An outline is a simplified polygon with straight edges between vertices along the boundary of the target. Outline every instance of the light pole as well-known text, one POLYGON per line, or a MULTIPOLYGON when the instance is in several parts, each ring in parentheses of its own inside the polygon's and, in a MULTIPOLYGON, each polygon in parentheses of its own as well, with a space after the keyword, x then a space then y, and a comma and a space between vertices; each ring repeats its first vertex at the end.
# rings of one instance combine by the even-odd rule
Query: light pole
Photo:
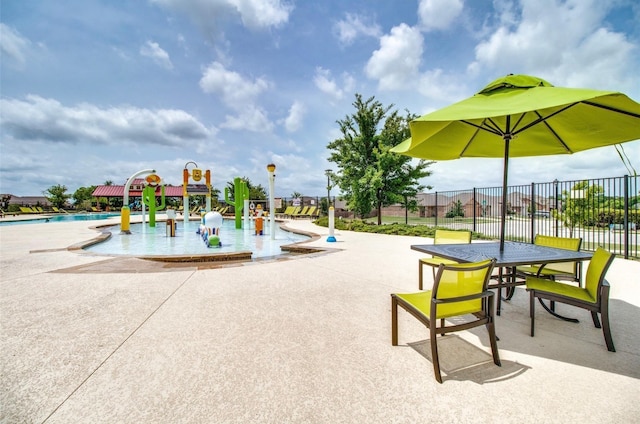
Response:
POLYGON ((331 169, 327 169, 325 170, 325 174, 327 177, 327 212, 331 205, 330 194, 331 184, 331 180, 332 170, 331 169))
POLYGON ((272 163, 267 165, 267 169, 269 178, 269 208, 270 230, 270 236, 271 240, 275 240, 275 206, 274 189, 275 173, 276 165, 272 163))

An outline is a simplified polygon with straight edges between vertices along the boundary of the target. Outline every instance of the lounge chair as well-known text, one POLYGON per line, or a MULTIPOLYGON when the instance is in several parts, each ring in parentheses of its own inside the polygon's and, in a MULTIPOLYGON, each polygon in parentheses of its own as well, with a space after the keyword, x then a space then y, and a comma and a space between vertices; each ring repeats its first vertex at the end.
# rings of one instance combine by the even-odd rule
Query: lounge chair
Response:
MULTIPOLYGON (((458 231, 437 229, 434 238, 434 244, 467 244, 471 243, 471 231, 458 231)), ((456 261, 451 260, 435 256, 428 258, 423 258, 419 259, 419 290, 423 290, 423 267, 427 265, 432 267, 434 279, 435 277, 436 268, 442 263, 447 264, 456 264, 456 261)))
POLYGON ((501 366, 498 351, 494 323, 494 292, 487 289, 490 276, 495 263, 495 258, 481 262, 449 265, 439 264, 436 276, 432 290, 408 294, 392 294, 391 316, 392 314, 392 346, 398 346, 398 305, 417 319, 429 329, 432 359, 436 381, 442 383, 437 346, 437 336, 478 326, 485 325, 488 331, 494 364, 501 366), (457 317, 470 315, 474 316, 476 320, 463 320, 455 319, 451 325, 446 325, 446 319, 457 317))
POLYGON ((310 207, 309 206, 305 206, 302 210, 296 213, 292 214, 292 218, 298 218, 306 216, 307 212, 308 211, 310 207))
POLYGON ((276 215, 278 217, 285 218, 289 216, 294 212, 295 208, 294 206, 289 206, 287 207, 286 207, 285 211, 281 213, 276 215))
POLYGON ((38 212, 36 211, 35 211, 29 207, 21 207, 23 206, 19 207, 19 208, 22 213, 31 214, 38 212))
POLYGON ((286 215, 286 218, 292 218, 296 215, 301 211, 302 207, 294 207, 293 211, 290 214, 286 215))
POLYGON ((305 215, 305 218, 311 218, 315 215, 317 214, 317 207, 315 206, 310 206, 305 215))
MULTIPOLYGON (((534 338, 535 324, 535 298, 548 300, 552 302, 563 303, 590 311, 595 328, 602 328, 607 349, 612 352, 616 352, 612 338, 609 323, 608 309, 610 285, 604 278, 607 271, 613 261, 615 256, 602 248, 598 248, 591 259, 587 269, 584 288, 569 284, 530 276, 526 278, 526 287, 530 294, 530 316, 531 324, 530 335, 534 338), (598 317, 597 313, 601 314, 602 326, 598 317)), ((565 317, 552 313, 557 317, 567 321, 578 322, 578 320, 565 317)))

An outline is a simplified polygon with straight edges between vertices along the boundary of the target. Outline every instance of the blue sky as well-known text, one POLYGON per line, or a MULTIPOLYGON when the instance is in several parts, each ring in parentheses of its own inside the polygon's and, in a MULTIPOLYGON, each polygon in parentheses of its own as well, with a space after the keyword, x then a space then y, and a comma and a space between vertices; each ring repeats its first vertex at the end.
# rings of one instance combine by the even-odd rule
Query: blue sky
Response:
MULTIPOLYGON (((268 187, 266 163, 276 163, 276 196, 326 194, 325 168, 336 168, 328 159, 327 143, 341 136, 336 121, 352 113, 355 93, 421 115, 474 94, 493 79, 512 72, 540 76, 555 85, 621 91, 640 102, 640 4, 634 0, 475 0, 288 0, 73 0, 45 1, 3 0, 0 6, 1 73, 0 78, 0 192, 21 195, 39 195, 50 186, 63 183, 72 194, 78 187, 112 181, 119 185, 139 170, 154 168, 166 183, 181 184, 182 169, 189 160, 212 172, 213 184, 220 189, 235 177, 248 176, 253 183, 268 187)), ((510 164, 510 184, 616 176, 628 173, 613 146, 572 155, 513 159, 510 164)), ((439 191, 501 185, 501 159, 466 159, 433 164, 433 175, 423 181, 439 191)), ((640 169, 640 140, 623 145, 635 168, 640 169)))

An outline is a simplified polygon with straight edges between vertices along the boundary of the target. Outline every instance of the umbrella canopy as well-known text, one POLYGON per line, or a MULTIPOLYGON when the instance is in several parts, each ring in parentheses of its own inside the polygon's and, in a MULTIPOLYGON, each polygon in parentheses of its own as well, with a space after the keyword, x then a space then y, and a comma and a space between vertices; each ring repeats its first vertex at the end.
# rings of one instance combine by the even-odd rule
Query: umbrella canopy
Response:
POLYGON ((492 82, 474 96, 418 118, 410 122, 411 137, 393 148, 392 151, 414 157, 433 160, 449 160, 464 157, 504 157, 502 218, 500 240, 502 251, 504 243, 508 166, 508 157, 516 157, 569 154, 589 149, 640 139, 640 105, 622 93, 584 89, 555 87, 543 79, 526 75, 509 75, 492 82))

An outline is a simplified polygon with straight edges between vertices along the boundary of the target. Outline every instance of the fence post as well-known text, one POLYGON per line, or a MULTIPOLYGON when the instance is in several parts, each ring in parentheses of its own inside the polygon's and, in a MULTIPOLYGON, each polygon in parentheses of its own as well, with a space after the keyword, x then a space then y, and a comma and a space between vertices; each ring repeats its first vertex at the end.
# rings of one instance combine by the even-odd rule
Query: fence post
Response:
POLYGON ((476 189, 474 186, 473 191, 473 232, 476 232, 477 214, 477 204, 476 189))
POLYGON ((435 225, 437 228, 438 222, 438 193, 436 190, 435 195, 435 225))
POLYGON ((556 178, 553 183, 554 185, 554 204, 555 226, 555 236, 558 237, 558 223, 559 225, 558 219, 559 213, 559 209, 558 211, 559 205, 558 180, 556 178))
POLYGON ((623 221, 624 229, 624 258, 627 259, 629 258, 629 176, 625 174, 624 179, 624 215, 623 221))
POLYGON ((533 181, 531 184, 531 195, 530 214, 531 226, 530 243, 534 244, 535 236, 535 215, 536 211, 535 188, 535 184, 533 181))

